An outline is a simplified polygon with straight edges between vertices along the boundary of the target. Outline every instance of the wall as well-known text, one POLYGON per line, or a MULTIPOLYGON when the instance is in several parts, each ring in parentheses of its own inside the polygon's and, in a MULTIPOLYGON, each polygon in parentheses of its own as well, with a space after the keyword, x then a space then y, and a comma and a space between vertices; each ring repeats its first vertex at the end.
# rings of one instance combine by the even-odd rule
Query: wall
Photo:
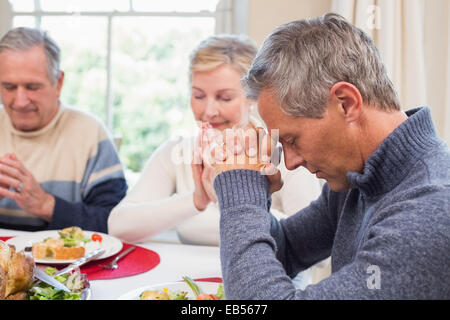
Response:
POLYGON ((8 0, 0 0, 0 37, 1 37, 10 29, 12 25, 12 21, 11 14, 10 15, 11 10, 10 5, 8 0))
POLYGON ((431 107, 434 122, 439 133, 446 141, 450 146, 450 66, 449 62, 450 52, 450 0, 434 0, 432 1, 425 1, 424 16, 424 40, 427 93, 427 105, 431 107))
POLYGON ((331 7, 332 0, 256 0, 249 0, 249 13, 248 28, 249 36, 255 40, 260 45, 273 29, 281 24, 291 21, 304 18, 320 16, 329 11, 331 7))

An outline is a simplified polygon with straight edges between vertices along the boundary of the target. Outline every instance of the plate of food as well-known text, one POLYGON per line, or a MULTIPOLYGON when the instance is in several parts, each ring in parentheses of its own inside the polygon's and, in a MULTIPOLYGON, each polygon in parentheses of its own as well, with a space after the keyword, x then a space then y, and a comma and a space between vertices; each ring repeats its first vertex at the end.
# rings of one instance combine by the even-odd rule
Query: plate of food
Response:
POLYGON ((119 239, 103 233, 98 232, 86 231, 78 227, 70 227, 60 230, 40 231, 25 235, 15 237, 7 240, 7 243, 15 246, 18 251, 23 250, 26 248, 31 248, 33 257, 36 263, 51 264, 69 264, 91 252, 99 248, 105 249, 104 253, 96 258, 96 260, 109 257, 119 252, 122 248, 123 244, 119 239))
POLYGON ((183 281, 163 283, 162 284, 145 286, 133 290, 119 297, 118 300, 225 300, 225 295, 222 283, 202 281, 195 281, 188 277, 183 277, 183 281))
MULTIPOLYGON (((30 253, 26 253, 22 251, 17 252, 14 246, 9 245, 0 240, 0 300, 88 300, 91 296, 91 292, 89 282, 85 275, 76 270, 54 277, 58 281, 65 285, 71 292, 67 292, 42 282, 34 277, 36 265, 33 258, 30 253)), ((54 268, 48 267, 44 271, 51 276, 58 270, 54 268)))

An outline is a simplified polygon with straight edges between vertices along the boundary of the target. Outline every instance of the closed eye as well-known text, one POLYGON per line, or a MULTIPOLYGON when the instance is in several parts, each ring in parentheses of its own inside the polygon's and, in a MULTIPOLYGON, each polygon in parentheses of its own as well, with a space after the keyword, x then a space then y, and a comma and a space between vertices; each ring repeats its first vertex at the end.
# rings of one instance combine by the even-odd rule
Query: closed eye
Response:
POLYGON ((38 83, 28 83, 30 84, 26 84, 26 89, 31 91, 35 91, 41 89, 42 87, 42 85, 38 83))
POLYGON ((2 87, 6 90, 8 91, 12 91, 16 89, 17 87, 18 86, 10 83, 2 83, 2 87))

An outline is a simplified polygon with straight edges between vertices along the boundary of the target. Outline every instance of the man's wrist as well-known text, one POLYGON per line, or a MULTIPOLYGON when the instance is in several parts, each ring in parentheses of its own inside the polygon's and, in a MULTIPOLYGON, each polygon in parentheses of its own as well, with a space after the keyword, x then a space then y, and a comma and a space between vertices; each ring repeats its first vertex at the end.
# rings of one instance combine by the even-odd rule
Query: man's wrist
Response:
POLYGON ((224 209, 238 205, 255 205, 267 208, 267 201, 270 196, 269 191, 269 183, 266 176, 262 175, 257 170, 243 169, 235 169, 222 172, 214 179, 214 186, 221 209, 224 209))
POLYGON ((48 193, 45 193, 44 200, 40 209, 37 213, 41 218, 49 222, 51 221, 53 214, 55 206, 55 200, 54 196, 48 193))

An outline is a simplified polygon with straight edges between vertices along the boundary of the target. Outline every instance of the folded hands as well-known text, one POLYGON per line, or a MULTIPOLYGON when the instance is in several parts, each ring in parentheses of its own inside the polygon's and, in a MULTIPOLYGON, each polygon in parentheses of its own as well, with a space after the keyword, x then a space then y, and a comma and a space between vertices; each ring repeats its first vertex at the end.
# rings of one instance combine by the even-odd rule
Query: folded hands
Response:
POLYGON ((279 164, 281 155, 281 148, 277 146, 277 139, 269 135, 262 127, 257 127, 254 123, 250 123, 244 127, 236 127, 222 131, 216 130, 207 124, 203 124, 202 129, 195 142, 193 160, 191 165, 193 173, 195 187, 194 194, 194 204, 198 210, 204 210, 210 202, 217 202, 217 198, 213 186, 214 178, 219 174, 226 171, 241 169, 258 171, 262 174, 267 176, 270 184, 270 193, 280 190, 283 184, 280 173, 276 167, 279 164))

